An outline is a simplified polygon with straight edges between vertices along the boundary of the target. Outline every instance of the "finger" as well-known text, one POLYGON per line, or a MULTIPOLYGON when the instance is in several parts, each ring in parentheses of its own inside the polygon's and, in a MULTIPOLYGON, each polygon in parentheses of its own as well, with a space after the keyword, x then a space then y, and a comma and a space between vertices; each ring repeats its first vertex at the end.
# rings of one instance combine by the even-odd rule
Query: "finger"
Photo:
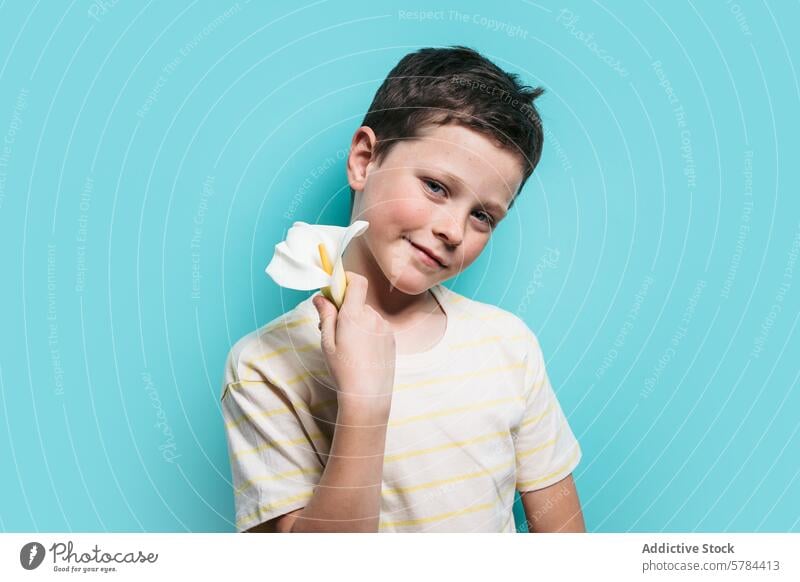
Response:
POLYGON ((335 324, 337 315, 337 311, 335 305, 322 295, 316 295, 312 301, 318 312, 320 318, 319 327, 321 332, 322 344, 326 351, 334 351, 336 346, 335 339, 335 324))
POLYGON ((348 311, 352 310, 356 311, 362 309, 365 304, 365 300, 368 284, 368 280, 363 276, 357 273, 350 271, 346 271, 347 286, 343 303, 342 308, 347 307, 348 311))

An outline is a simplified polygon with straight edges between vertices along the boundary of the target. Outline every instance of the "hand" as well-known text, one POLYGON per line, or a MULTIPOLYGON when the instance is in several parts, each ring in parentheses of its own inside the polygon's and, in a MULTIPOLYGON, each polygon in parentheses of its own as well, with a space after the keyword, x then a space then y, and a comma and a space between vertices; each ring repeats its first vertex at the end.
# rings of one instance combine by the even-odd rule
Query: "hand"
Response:
POLYGON ((388 418, 394 382, 396 351, 394 333, 386 320, 370 306, 365 303, 368 281, 364 276, 346 270, 347 286, 341 310, 322 295, 316 295, 312 301, 320 316, 321 343, 326 362, 334 380, 338 394, 339 405, 350 410, 365 411, 388 418))

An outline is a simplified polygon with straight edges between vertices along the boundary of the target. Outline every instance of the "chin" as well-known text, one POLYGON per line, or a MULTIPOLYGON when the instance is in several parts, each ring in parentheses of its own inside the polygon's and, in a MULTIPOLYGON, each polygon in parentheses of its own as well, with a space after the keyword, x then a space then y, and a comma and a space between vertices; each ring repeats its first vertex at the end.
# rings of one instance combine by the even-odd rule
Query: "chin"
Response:
POLYGON ((401 292, 407 295, 419 295, 425 293, 439 282, 437 278, 431 276, 427 276, 418 270, 412 265, 408 265, 401 269, 382 269, 385 277, 393 289, 401 292))
POLYGON ((389 280, 392 284, 393 288, 407 295, 421 295, 437 284, 433 279, 420 276, 402 276, 395 281, 392 281, 390 277, 389 280))
POLYGON ((407 295, 421 295, 440 282, 435 272, 426 273, 415 264, 409 251, 410 245, 404 240, 402 244, 393 246, 390 251, 378 259, 378 264, 385 278, 393 288, 407 295))

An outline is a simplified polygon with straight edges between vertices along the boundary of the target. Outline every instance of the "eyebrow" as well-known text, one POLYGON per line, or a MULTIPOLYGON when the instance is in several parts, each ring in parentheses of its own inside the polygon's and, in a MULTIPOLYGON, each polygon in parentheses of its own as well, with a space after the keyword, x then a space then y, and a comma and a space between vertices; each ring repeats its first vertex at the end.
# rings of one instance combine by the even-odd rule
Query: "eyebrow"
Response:
MULTIPOLYGON (((491 200, 481 204, 484 208, 492 210, 498 215, 500 219, 504 218, 507 214, 508 210, 500 204, 491 200)), ((457 182, 463 185, 466 185, 463 179, 445 170, 436 170, 445 178, 453 182, 457 182)))

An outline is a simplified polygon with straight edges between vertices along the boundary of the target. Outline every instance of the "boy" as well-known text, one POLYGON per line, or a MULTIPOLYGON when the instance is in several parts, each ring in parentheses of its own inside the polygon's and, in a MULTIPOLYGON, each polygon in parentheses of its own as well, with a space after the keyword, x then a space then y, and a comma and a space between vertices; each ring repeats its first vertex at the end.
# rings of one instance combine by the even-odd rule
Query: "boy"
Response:
POLYGON ((475 261, 540 159, 543 138, 540 119, 532 103, 543 91, 519 85, 517 79, 469 48, 422 49, 403 58, 380 87, 363 122, 354 135, 346 167, 352 202, 351 220, 368 220, 370 228, 350 243, 342 259, 349 283, 341 309, 318 293, 235 344, 227 359, 222 401, 233 474, 238 531, 301 532, 514 532, 514 491, 520 491, 530 531, 584 531, 582 512, 571 474, 582 454, 551 388, 537 338, 520 318, 500 308, 468 299, 440 285, 475 261))

